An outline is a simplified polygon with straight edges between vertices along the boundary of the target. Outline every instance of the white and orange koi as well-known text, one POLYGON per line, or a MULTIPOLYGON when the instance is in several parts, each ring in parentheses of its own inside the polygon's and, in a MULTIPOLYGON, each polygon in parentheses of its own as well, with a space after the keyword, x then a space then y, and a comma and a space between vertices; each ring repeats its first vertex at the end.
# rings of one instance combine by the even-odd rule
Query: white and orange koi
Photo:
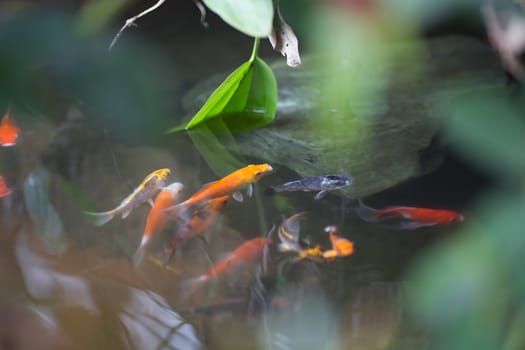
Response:
POLYGON ((129 195, 115 208, 111 210, 103 212, 93 212, 85 211, 85 213, 93 218, 93 223, 98 226, 103 225, 111 220, 115 215, 121 215, 123 219, 127 217, 132 210, 145 202, 149 201, 160 189, 166 185, 166 181, 170 174, 170 169, 166 168, 156 170, 149 174, 135 190, 129 195))

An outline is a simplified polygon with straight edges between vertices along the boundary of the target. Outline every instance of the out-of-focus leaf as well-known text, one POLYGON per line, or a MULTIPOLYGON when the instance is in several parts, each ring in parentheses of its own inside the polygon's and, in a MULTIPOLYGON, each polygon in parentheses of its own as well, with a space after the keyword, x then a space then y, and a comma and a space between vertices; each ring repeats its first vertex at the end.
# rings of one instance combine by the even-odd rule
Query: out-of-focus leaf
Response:
POLYGON ((432 327, 438 344, 437 349, 500 349, 504 340, 501 336, 508 325, 510 308, 515 300, 521 300, 525 294, 525 281, 522 270, 522 258, 525 251, 525 240, 522 230, 525 224, 525 198, 521 195, 490 195, 482 202, 477 211, 478 217, 482 218, 481 225, 473 223, 453 236, 448 242, 438 246, 423 258, 411 275, 414 282, 409 290, 409 298, 412 302, 412 312, 425 324, 432 327))
POLYGON ((466 15, 478 16, 479 7, 482 1, 478 0, 447 0, 437 1, 415 0, 395 0, 391 1, 382 2, 385 12, 398 17, 407 23, 422 26, 431 25, 449 16, 457 15, 458 13, 462 13, 466 15))
POLYGON ((244 33, 253 37, 267 37, 270 33, 272 25, 273 13, 273 7, 272 0, 202 0, 210 9, 216 13, 227 23, 236 29, 244 33))
POLYGON ((96 37, 79 36, 76 28, 76 24, 71 18, 61 14, 28 12, 21 16, 0 21, 0 71, 4 83, 0 87, 0 101, 5 105, 10 102, 13 106, 31 106, 33 110, 45 111, 58 120, 63 116, 57 110, 63 103, 66 96, 82 101, 82 111, 92 123, 112 130, 112 135, 118 138, 126 138, 134 142, 138 139, 145 140, 158 137, 158 133, 168 127, 169 104, 162 94, 173 81, 172 66, 152 49, 143 49, 131 40, 110 55, 96 37))
POLYGON ((441 246, 432 254, 427 255, 413 276, 415 281, 408 297, 412 302, 413 312, 422 324, 432 328, 436 337, 435 341, 436 349, 498 349, 499 336, 506 316, 505 311, 509 303, 508 286, 505 271, 499 262, 497 247, 492 245, 489 239, 478 230, 473 229, 462 233, 462 237, 441 246))
POLYGON ((109 1, 105 0, 91 0, 84 4, 80 10, 77 20, 77 28, 80 34, 92 34, 100 31, 109 24, 112 19, 116 14, 127 2, 127 0, 113 0, 109 1))
POLYGON ((461 95, 453 100, 445 97, 439 100, 445 117, 447 135, 457 146, 458 150, 463 153, 470 159, 492 172, 514 175, 525 175, 525 158, 522 153, 525 148, 525 122, 522 117, 522 107, 509 97, 498 91, 489 91, 461 95))
POLYGON ((66 247, 64 239, 64 235, 63 226, 60 218, 54 207, 51 203, 48 195, 49 187, 49 176, 47 172, 43 170, 37 170, 29 175, 24 183, 23 190, 25 205, 29 214, 34 230, 38 235, 47 248, 48 252, 56 254, 64 251, 66 247))

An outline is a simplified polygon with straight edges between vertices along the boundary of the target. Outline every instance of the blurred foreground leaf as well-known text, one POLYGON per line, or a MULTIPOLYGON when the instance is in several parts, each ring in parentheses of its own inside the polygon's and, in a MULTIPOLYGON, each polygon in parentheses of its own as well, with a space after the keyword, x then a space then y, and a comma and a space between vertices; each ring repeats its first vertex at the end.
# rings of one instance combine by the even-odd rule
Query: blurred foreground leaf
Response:
POLYGON ((111 129, 115 137, 126 138, 134 142, 143 142, 150 137, 155 137, 167 127, 169 104, 163 94, 173 82, 172 66, 152 49, 148 49, 133 42, 128 42, 109 56, 105 46, 108 38, 95 36, 81 36, 76 29, 76 21, 68 15, 57 13, 37 13, 29 12, 17 17, 10 18, 0 23, 0 74, 3 82, 0 86, 0 103, 5 105, 9 103, 22 109, 26 108, 54 117, 59 121, 62 117, 63 105, 78 104, 90 122, 104 128, 111 129))
POLYGON ((477 92, 460 95, 453 99, 443 98, 440 102, 445 118, 448 136, 456 145, 461 152, 470 159, 490 171, 506 175, 518 175, 525 176, 525 158, 522 153, 525 148, 525 121, 523 117, 523 103, 511 96, 505 95, 502 90, 491 90, 484 92, 477 92))
POLYGON ((64 232, 61 220, 57 212, 51 203, 49 197, 49 174, 44 170, 37 170, 29 175, 23 185, 23 190, 25 205, 32 223, 34 231, 39 237, 44 244, 48 252, 55 254, 62 253, 66 247, 64 239, 64 232))
POLYGON ((228 24, 247 35, 254 37, 267 37, 270 33, 272 25, 273 15, 274 14, 272 0, 202 0, 210 9, 216 13, 228 24))

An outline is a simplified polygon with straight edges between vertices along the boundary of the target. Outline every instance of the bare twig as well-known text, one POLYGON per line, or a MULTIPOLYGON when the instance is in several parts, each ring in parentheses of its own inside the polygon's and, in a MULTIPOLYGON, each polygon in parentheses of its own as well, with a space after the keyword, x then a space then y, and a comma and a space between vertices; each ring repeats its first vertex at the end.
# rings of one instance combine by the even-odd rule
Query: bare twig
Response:
POLYGON ((206 10, 204 6, 200 0, 193 0, 200 13, 201 17, 200 18, 200 22, 203 27, 208 28, 208 24, 205 19, 206 19, 206 10))
POLYGON ((166 0, 159 0, 159 1, 149 8, 135 16, 127 19, 125 23, 116 35, 109 46, 108 50, 111 51, 116 42, 119 38, 124 30, 129 27, 135 25, 135 21, 140 18, 153 11, 160 7, 166 0))

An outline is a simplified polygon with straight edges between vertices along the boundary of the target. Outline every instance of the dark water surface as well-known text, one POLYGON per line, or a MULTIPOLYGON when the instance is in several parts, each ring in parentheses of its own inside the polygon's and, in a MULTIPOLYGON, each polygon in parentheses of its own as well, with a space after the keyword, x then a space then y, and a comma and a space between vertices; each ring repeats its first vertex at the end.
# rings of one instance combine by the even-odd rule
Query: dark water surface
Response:
MULTIPOLYGON (((406 290, 412 287, 404 274, 422 253, 455 233, 455 226, 426 228, 413 231, 398 231, 361 221, 351 209, 353 202, 334 193, 319 201, 313 201, 314 193, 297 193, 269 196, 262 194, 266 187, 295 179, 297 175, 281 165, 257 184, 254 198, 246 197, 243 203, 231 201, 220 220, 205 234, 206 240, 193 239, 181 245, 169 265, 163 266, 165 237, 161 237, 150 246, 148 256, 137 269, 132 265, 132 257, 141 239, 149 207, 143 204, 124 220, 118 216, 105 226, 97 227, 88 222, 81 210, 105 210, 115 207, 151 170, 167 167, 173 171, 170 180, 185 184, 184 197, 190 196, 203 184, 217 179, 186 135, 152 136, 148 133, 143 140, 122 130, 127 123, 103 125, 92 121, 74 106, 64 104, 56 108, 64 112, 52 120, 22 111, 20 118, 23 131, 19 144, 10 148, 0 148, 1 170, 15 193, 0 200, 0 349, 248 349, 429 349, 426 330, 411 322, 406 313, 406 290), (291 255, 278 252, 274 230, 265 268, 259 263, 202 286, 188 296, 188 281, 207 271, 211 265, 251 238, 266 235, 286 217, 301 211, 307 211, 307 217, 302 223, 301 238, 327 247, 330 243, 322 227, 333 224, 339 225, 341 235, 354 242, 356 249, 353 255, 330 262, 292 261, 291 255)), ((251 41, 222 26, 212 15, 209 21, 217 30, 207 32, 179 13, 164 32, 154 26, 168 26, 152 16, 141 23, 147 32, 161 33, 151 38, 158 45, 177 38, 167 54, 178 69, 177 82, 172 85, 173 114, 181 114, 180 98, 194 83, 210 74, 233 68, 249 54, 251 41), (216 65, 212 65, 207 54, 196 50, 220 39, 221 44, 215 46, 216 65), (185 24, 193 27, 187 36, 185 24)), ((489 181, 447 153, 444 163, 433 172, 365 199, 371 206, 404 205, 464 210, 489 181)), ((166 10, 189 10, 167 5, 166 10)), ((132 29, 122 37, 136 34, 138 29, 132 29)), ((255 163, 265 163, 266 159, 249 159, 255 163)))

